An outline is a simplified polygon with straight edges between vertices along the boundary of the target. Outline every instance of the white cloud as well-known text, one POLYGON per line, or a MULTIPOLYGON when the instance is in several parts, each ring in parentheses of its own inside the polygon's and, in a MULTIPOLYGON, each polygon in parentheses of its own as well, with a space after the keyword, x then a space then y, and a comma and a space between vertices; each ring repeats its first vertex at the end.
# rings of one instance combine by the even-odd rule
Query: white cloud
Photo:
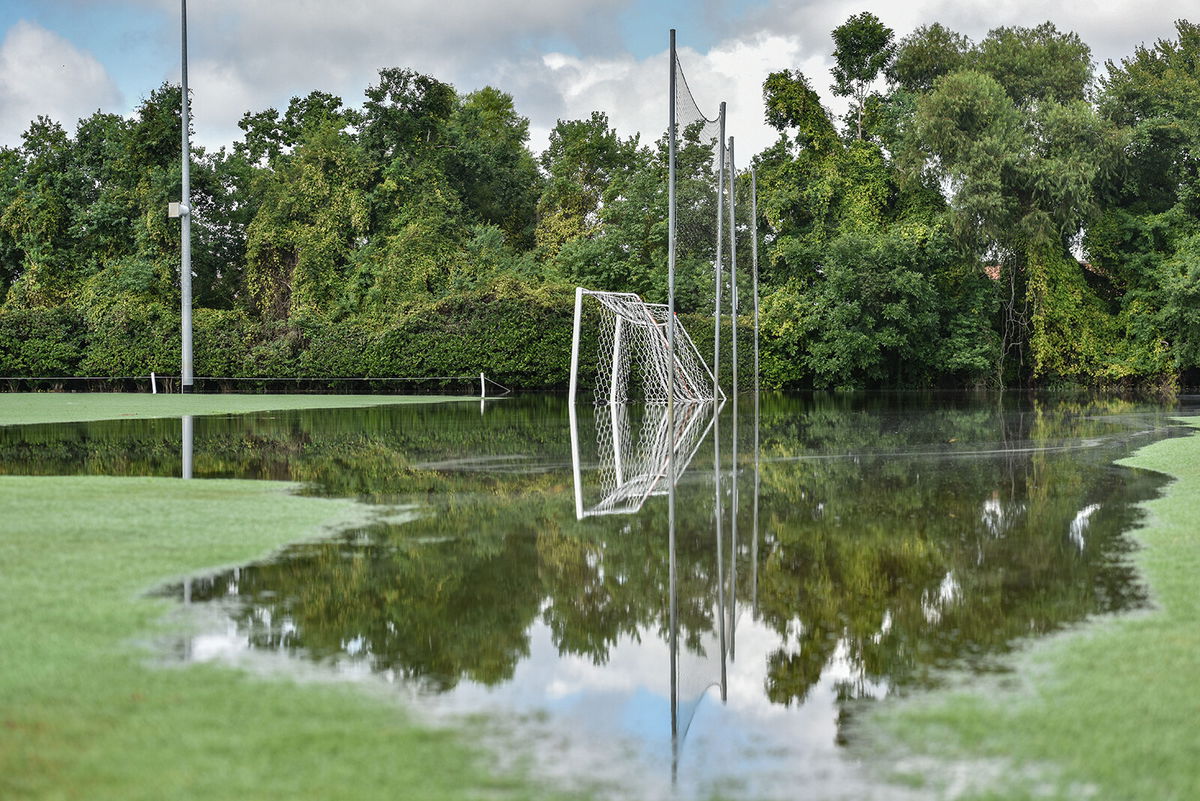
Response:
MULTIPOLYGON (((580 58, 557 53, 546 55, 542 59, 509 65, 501 75, 500 86, 513 93, 519 103, 532 101, 532 138, 534 149, 544 148, 555 119, 585 118, 594 110, 605 110, 613 127, 625 137, 640 131, 643 143, 652 144, 667 128, 668 55, 665 51, 641 60, 628 55, 615 58, 580 58)), ((696 104, 707 117, 716 118, 720 102, 727 102, 727 133, 737 139, 740 165, 747 166, 750 157, 774 141, 775 133, 764 124, 761 87, 768 73, 788 66, 819 67, 819 62, 802 59, 797 39, 791 37, 763 34, 744 39, 722 42, 704 54, 682 47, 678 55, 696 104)))
POLYGON ((37 115, 46 115, 58 121, 71 131, 79 118, 88 116, 99 108, 112 110, 123 105, 120 92, 102 64, 89 54, 78 49, 62 37, 28 21, 20 21, 10 28, 0 46, 0 145, 18 145, 21 135, 37 115))
MULTIPOLYGON (((290 97, 318 89, 340 95, 347 105, 360 106, 364 88, 375 82, 379 68, 395 66, 409 67, 454 84, 461 92, 498 82, 494 76, 502 64, 534 57, 547 39, 572 43, 584 52, 617 50, 617 20, 629 0, 498 0, 488 3, 453 0, 410 0, 400 3, 371 0, 348 0, 332 7, 326 0, 296 0, 290 3, 213 0, 189 7, 189 81, 194 100, 197 140, 208 145, 224 144, 241 135, 236 124, 243 112, 285 106, 290 97)), ((178 4, 165 0, 143 0, 171 18, 178 18, 178 4)), ((163 78, 178 81, 177 66, 163 78)))
MULTIPOLYGON (((634 0, 472 0, 347 0, 333 5, 324 0, 208 0, 189 7, 191 72, 197 142, 210 146, 227 144, 241 135, 236 123, 244 112, 286 106, 290 97, 318 89, 336 94, 355 107, 381 67, 402 66, 429 73, 467 92, 489 83, 514 95, 518 111, 531 119, 532 148, 541 150, 556 119, 584 117, 603 109, 623 136, 640 130, 644 142, 653 142, 666 127, 666 52, 642 58, 627 53, 621 42, 621 22, 636 8, 634 0)), ((713 115, 720 100, 729 101, 729 132, 737 137, 740 164, 775 139, 762 120, 761 83, 769 72, 786 68, 802 70, 836 114, 844 112, 847 101, 830 95, 831 30, 855 12, 872 10, 901 37, 917 26, 937 20, 977 40, 998 25, 1036 25, 1050 16, 1061 30, 1076 30, 1091 47, 1097 64, 1129 55, 1136 44, 1174 35, 1173 21, 1193 11, 1179 0, 1162 0, 1150 7, 1123 0, 1098 5, 1092 0, 1067 0, 1051 9, 1041 0, 889 0, 772 0, 750 12, 738 12, 732 0, 704 0, 694 11, 727 36, 703 52, 681 37, 681 61, 702 109, 713 115)), ((60 38, 27 22, 11 29, 0 51, 0 142, 11 142, 34 114, 49 111, 69 123, 98 107, 127 112, 101 65, 60 38)), ((156 47, 171 55, 177 47, 178 0, 124 0, 140 4, 163 22, 156 47)), ((143 96, 164 80, 178 81, 178 65, 169 59, 161 74, 143 76, 143 96)), ((67 7, 83 0, 44 0, 67 7)))

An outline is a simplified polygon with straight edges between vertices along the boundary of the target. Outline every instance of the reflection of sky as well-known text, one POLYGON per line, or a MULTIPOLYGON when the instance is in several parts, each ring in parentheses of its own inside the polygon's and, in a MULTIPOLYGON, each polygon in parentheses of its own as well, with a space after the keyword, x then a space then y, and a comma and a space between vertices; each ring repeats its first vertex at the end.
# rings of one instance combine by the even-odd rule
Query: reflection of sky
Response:
MULTIPOLYGON (((543 774, 565 784, 612 797, 700 798, 720 789, 741 796, 795 798, 797 783, 806 788, 803 797, 832 798, 896 798, 896 790, 872 787, 856 761, 837 745, 839 707, 837 687, 841 682, 863 683, 841 644, 803 704, 786 706, 771 702, 765 692, 770 653, 791 649, 781 636, 745 612, 736 623, 736 660, 727 663, 727 701, 720 701, 720 646, 714 633, 702 639, 703 655, 684 649, 679 661, 680 724, 687 732, 678 750, 677 777, 672 785, 670 649, 664 633, 646 628, 617 640, 605 664, 594 664, 589 657, 559 654, 549 627, 539 621, 528 630, 529 656, 517 665, 512 679, 491 687, 467 680, 443 694, 412 693, 419 709, 436 721, 464 721, 482 713, 502 723, 489 735, 510 751, 515 745, 543 774)), ((254 659, 247 634, 229 619, 208 619, 205 632, 191 636, 184 651, 192 661, 242 662, 254 659)), ((334 665, 339 675, 356 680, 375 680, 367 653, 347 640, 346 654, 334 665)), ((886 686, 866 683, 865 695, 886 695, 886 686)))

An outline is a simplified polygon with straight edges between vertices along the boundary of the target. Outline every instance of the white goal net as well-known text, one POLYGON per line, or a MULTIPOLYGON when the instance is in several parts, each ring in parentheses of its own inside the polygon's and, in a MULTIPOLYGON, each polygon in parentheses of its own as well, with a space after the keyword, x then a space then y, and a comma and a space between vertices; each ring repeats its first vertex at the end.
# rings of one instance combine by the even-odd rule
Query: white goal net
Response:
MULTIPOLYGON (((670 396, 672 355, 668 335, 669 313, 666 305, 646 303, 635 293, 592 291, 577 287, 576 294, 569 397, 573 403, 579 390, 591 388, 597 405, 624 403, 634 398, 649 404, 666 404, 670 396), (585 325, 593 327, 597 349, 593 368, 580 366, 580 349, 585 325)), ((702 402, 725 398, 687 331, 677 318, 675 326, 674 395, 676 402, 702 402)))

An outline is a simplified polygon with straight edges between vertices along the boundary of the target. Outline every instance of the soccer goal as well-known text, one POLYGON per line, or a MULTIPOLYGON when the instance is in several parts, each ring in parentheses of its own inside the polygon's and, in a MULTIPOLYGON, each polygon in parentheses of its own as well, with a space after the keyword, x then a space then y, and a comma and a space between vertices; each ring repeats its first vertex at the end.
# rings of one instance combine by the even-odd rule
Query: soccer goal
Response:
MULTIPOLYGON (((574 403, 579 389, 591 387, 597 404, 618 404, 637 398, 648 404, 666 404, 671 394, 672 380, 672 356, 668 333, 669 313, 666 305, 646 303, 635 293, 592 291, 577 287, 575 301, 570 380, 570 401, 574 403), (597 344, 595 367, 581 370, 580 349, 585 324, 592 328, 597 344)), ((725 397, 687 331, 676 318, 673 383, 675 401, 704 402, 725 397)))

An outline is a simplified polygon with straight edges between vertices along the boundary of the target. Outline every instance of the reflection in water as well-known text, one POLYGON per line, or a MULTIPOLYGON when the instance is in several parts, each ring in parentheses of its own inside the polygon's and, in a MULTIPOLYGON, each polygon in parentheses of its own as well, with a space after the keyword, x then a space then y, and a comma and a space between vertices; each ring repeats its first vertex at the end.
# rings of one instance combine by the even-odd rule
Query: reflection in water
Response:
POLYGON ((181 417, 181 478, 190 480, 193 476, 193 459, 194 427, 193 416, 187 415, 181 417))
POLYGON ((681 402, 675 406, 674 432, 671 432, 667 406, 616 403, 586 407, 580 412, 573 403, 568 405, 571 434, 573 477, 577 520, 592 516, 637 513, 651 496, 667 494, 670 486, 666 479, 673 452, 676 476, 684 473, 712 426, 719 409, 711 402, 681 402), (593 438, 595 443, 596 468, 585 471, 583 459, 593 438), (594 418, 594 438, 580 430, 580 415, 594 418))
MULTIPOLYGON (((855 712, 866 700, 933 683, 946 667, 992 670, 1011 643, 1082 619, 1143 604, 1144 595, 1125 559, 1136 501, 1152 496, 1160 479, 1112 466, 1113 459, 1167 431, 1163 411, 1119 402, 1047 404, 928 398, 766 398, 752 422, 712 413, 711 449, 699 440, 679 478, 676 537, 668 538, 666 500, 649 492, 632 514, 577 517, 575 476, 596 479, 605 471, 601 451, 574 464, 567 410, 554 398, 497 402, 481 417, 473 404, 387 407, 194 418, 194 476, 300 480, 314 493, 358 497, 378 506, 381 519, 325 542, 296 544, 269 561, 193 580, 171 591, 209 614, 176 648, 184 659, 249 659, 255 654, 285 654, 350 675, 377 676, 411 693, 418 708, 455 719, 485 713, 506 747, 530 741, 539 769, 556 778, 614 782, 613 795, 670 796, 668 761, 678 766, 678 795, 793 796, 798 784, 815 797, 872 797, 874 786, 838 744, 853 738, 855 712), (738 506, 745 456, 732 457, 735 436, 755 443, 753 502, 738 506), (671 741, 672 708, 686 741, 671 741)), ((0 428, 0 472, 181 475, 181 425, 174 421, 128 421, 0 428)), ((624 477, 638 475, 636 442, 620 453, 624 477)), ((624 431, 658 431, 634 410, 624 431)), ((596 436, 575 430, 577 450, 596 436)))

